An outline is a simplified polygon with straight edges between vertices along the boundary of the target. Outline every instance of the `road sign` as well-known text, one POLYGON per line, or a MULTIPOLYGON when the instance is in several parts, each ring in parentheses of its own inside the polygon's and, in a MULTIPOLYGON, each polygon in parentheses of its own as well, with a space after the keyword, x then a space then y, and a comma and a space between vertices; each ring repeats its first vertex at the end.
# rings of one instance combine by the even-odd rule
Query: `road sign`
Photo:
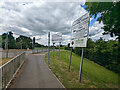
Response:
POLYGON ((86 14, 74 21, 72 25, 71 36, 71 40, 70 47, 86 47, 87 42, 87 38, 89 30, 89 13, 86 13, 86 14))
POLYGON ((53 34, 52 37, 52 42, 55 43, 62 42, 62 33, 56 33, 58 34, 53 34))
POLYGON ((74 40, 75 46, 76 47, 86 47, 87 43, 87 37, 83 38, 81 38, 74 40))
POLYGON ((69 46, 74 48, 75 46, 74 42, 75 44, 75 40, 71 40, 70 44, 71 45, 69 46))
POLYGON ((88 13, 84 14, 84 15, 80 17, 76 20, 73 22, 72 26, 74 26, 78 24, 87 22, 89 19, 89 13, 88 13))

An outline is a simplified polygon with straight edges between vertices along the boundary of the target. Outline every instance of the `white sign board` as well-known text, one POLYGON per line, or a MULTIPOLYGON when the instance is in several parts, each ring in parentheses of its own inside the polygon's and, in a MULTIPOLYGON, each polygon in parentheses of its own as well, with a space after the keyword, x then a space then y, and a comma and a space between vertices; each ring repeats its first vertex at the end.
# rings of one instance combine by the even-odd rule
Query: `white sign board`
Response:
POLYGON ((86 47, 87 43, 87 37, 83 38, 76 39, 74 42, 75 44, 75 47, 86 47))
POLYGON ((83 38, 82 38, 71 40, 70 45, 70 47, 74 47, 72 48, 77 47, 86 47, 87 43, 87 37, 83 38))
POLYGON ((52 37, 52 41, 53 43, 62 42, 62 33, 56 33, 58 34, 53 34, 52 37))
POLYGON ((86 14, 79 18, 75 21, 74 21, 72 25, 71 36, 71 40, 70 47, 86 47, 87 42, 87 38, 89 30, 89 13, 86 13, 86 14))

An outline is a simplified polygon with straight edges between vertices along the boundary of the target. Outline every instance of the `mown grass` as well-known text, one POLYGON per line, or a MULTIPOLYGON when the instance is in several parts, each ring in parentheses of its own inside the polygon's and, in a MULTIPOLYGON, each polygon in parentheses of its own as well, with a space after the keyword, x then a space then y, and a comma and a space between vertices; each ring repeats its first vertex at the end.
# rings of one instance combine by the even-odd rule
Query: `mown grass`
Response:
MULTIPOLYGON (((55 56, 53 58, 53 54, 51 51, 50 54, 49 67, 58 78, 63 84, 66 88, 118 88, 118 74, 115 73, 95 63, 85 58, 82 60, 84 60, 83 63, 82 80, 80 84, 79 81, 79 73, 80 63, 81 59, 80 56, 76 55, 77 54, 72 53, 71 72, 68 72, 68 68, 69 62, 70 52, 68 51, 62 51, 60 52, 60 56, 58 59, 58 52, 55 52, 55 56)), ((47 62, 47 56, 48 58, 47 53, 45 58, 46 64, 47 62)))

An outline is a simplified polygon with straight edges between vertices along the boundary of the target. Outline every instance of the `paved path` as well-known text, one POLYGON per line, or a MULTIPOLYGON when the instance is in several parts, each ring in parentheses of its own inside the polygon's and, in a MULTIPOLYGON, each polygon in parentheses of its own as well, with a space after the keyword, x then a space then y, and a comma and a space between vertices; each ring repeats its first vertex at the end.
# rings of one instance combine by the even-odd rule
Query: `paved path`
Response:
POLYGON ((45 62, 44 60, 45 56, 45 53, 39 53, 41 54, 28 55, 26 56, 27 60, 23 70, 19 76, 16 80, 16 82, 13 87, 14 88, 63 88, 63 87, 60 83, 55 77, 52 72, 48 69, 48 67, 45 62))

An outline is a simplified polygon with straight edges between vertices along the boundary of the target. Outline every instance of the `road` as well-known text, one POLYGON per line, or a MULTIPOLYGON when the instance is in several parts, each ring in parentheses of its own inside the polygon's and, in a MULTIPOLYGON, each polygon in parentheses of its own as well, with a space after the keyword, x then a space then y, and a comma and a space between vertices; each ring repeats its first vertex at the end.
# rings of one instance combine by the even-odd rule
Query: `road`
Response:
POLYGON ((15 83, 12 88, 64 88, 62 84, 58 81, 51 71, 49 70, 47 65, 46 64, 44 60, 45 56, 45 52, 43 52, 43 53, 31 55, 26 55, 26 63, 22 71, 19 76, 16 80, 15 83))

